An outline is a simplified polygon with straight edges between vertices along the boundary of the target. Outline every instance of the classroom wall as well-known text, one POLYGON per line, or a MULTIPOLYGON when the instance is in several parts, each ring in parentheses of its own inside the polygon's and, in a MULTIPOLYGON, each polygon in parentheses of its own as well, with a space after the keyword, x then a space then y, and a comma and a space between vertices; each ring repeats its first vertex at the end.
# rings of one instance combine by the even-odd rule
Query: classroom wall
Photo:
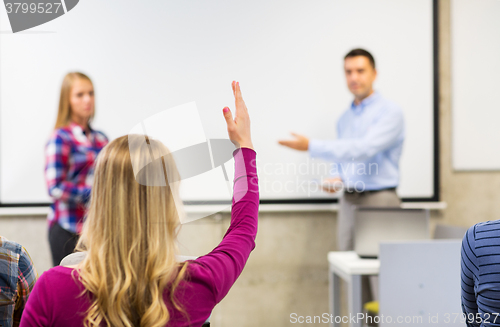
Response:
MULTIPOLYGON (((301 315, 320 315, 328 311, 328 285, 326 256, 328 251, 335 250, 336 214, 331 212, 282 213, 260 213, 257 245, 244 271, 228 295, 214 311, 212 318, 213 325, 219 327, 242 326, 290 326, 290 313, 301 315)), ((480 221, 500 219, 500 173, 490 172, 453 172, 451 164, 451 137, 450 38, 450 0, 440 0, 440 139, 441 199, 449 205, 444 211, 432 211, 432 224, 441 223, 453 224, 468 227, 480 221)), ((0 217, 0 234, 21 243, 27 248, 40 272, 50 268, 50 256, 46 235, 46 222, 43 216, 29 217, 0 217)), ((182 253, 188 255, 202 255, 216 246, 226 231, 229 221, 228 213, 208 217, 183 226, 180 236, 182 253)))
MULTIPOLYGON (((440 156, 441 188, 440 192, 442 201, 447 202, 448 208, 439 215, 443 223, 457 224, 463 226, 470 226, 478 222, 500 219, 500 172, 475 172, 453 171, 452 164, 452 127, 451 120, 453 112, 451 102, 451 53, 450 22, 450 0, 439 0, 440 16, 440 122, 440 156)), ((484 68, 482 64, 475 62, 470 65, 477 65, 478 69, 484 68)), ((498 149, 490 149, 495 152, 498 149)))

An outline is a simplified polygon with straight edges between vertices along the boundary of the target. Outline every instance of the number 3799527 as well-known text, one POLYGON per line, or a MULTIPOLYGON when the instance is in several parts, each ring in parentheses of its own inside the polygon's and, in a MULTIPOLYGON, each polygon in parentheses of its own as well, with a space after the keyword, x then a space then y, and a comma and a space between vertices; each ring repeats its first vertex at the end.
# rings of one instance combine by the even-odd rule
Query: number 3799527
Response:
POLYGON ((469 323, 474 323, 479 324, 483 323, 487 324, 491 323, 495 323, 497 320, 500 321, 499 317, 499 313, 482 313, 484 314, 479 313, 473 314, 475 313, 468 313, 467 315, 464 313, 448 314, 448 313, 444 315, 444 322, 447 323, 452 322, 456 322, 460 321, 462 323, 468 322, 469 323))
POLYGON ((61 7, 61 3, 52 3, 48 2, 46 3, 7 3, 5 4, 8 14, 13 13, 57 13, 61 10, 63 10, 61 7))

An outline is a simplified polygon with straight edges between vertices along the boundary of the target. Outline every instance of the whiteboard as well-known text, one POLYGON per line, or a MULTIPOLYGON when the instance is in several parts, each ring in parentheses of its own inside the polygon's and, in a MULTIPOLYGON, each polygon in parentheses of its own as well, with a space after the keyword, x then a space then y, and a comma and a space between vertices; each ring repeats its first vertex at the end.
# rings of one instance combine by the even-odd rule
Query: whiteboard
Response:
MULTIPOLYGON (((96 99, 96 115, 93 127, 106 133, 110 139, 126 134, 142 120, 177 106, 195 101, 206 138, 228 138, 221 108, 228 106, 235 110, 230 84, 232 80, 239 80, 251 117, 253 143, 257 153, 260 199, 272 201, 333 199, 308 182, 325 176, 326 171, 312 170, 312 166, 324 167, 324 163, 312 162, 307 153, 294 151, 279 145, 276 140, 290 137, 290 131, 321 139, 336 139, 336 121, 353 99, 345 84, 342 58, 351 48, 362 47, 374 54, 378 71, 375 89, 401 107, 405 115, 406 137, 401 162, 401 180, 398 192, 401 197, 430 199, 434 196, 433 59, 433 23, 432 0, 365 0, 347 1, 317 0, 231 1, 227 0, 155 1, 143 3, 127 0, 85 0, 61 17, 25 32, 11 34, 5 11, 0 11, 0 189, 0 203, 5 204, 49 203, 43 175, 44 145, 54 125, 61 81, 67 71, 81 71, 89 75, 94 83, 96 99)), ((226 199, 227 194, 187 194, 185 200, 226 199)))
POLYGON ((452 0, 451 5, 452 107, 452 145, 453 167, 457 170, 500 170, 500 154, 497 150, 500 137, 500 130, 497 125, 500 120, 500 106, 496 98, 500 85, 500 61, 498 60, 500 51, 500 0, 490 0, 474 1, 468 0, 452 0))

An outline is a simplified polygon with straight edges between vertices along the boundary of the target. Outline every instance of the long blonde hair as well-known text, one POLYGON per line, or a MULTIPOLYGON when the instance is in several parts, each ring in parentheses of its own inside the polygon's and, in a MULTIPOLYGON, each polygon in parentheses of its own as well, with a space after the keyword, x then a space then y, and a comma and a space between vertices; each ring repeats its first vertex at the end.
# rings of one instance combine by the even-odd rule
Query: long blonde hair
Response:
POLYGON ((174 297, 176 288, 184 278, 188 264, 179 264, 176 259, 177 249, 177 237, 180 225, 179 214, 174 202, 174 197, 178 195, 178 188, 169 185, 168 179, 179 180, 177 169, 174 162, 161 156, 170 152, 161 142, 152 140, 143 135, 128 135, 114 140, 104 147, 98 156, 87 219, 84 225, 81 237, 77 245, 77 251, 87 251, 86 257, 80 265, 79 277, 85 288, 84 293, 90 294, 91 304, 84 320, 84 326, 99 326, 103 320, 110 326, 165 326, 171 317, 163 298, 163 292, 167 286, 170 291, 170 301, 175 308, 185 313, 174 297), (152 154, 158 158, 140 171, 141 181, 137 182, 133 163, 149 161, 152 154))
MULTIPOLYGON (((70 72, 64 77, 61 88, 58 111, 55 127, 54 129, 57 129, 66 126, 70 123, 71 119, 71 109, 70 100, 71 90, 76 80, 81 79, 89 81, 93 86, 91 79, 86 75, 80 72, 70 72)), ((95 111, 95 106, 94 111, 90 119, 91 120, 93 119, 95 111)))

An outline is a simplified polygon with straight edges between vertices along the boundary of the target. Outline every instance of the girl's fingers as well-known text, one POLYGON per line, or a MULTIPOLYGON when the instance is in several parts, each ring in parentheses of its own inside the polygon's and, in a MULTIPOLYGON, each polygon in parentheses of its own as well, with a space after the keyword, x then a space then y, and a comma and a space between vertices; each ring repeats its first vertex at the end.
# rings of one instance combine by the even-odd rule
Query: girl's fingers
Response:
POLYGON ((238 101, 243 101, 243 100, 239 84, 239 82, 236 82, 235 89, 235 96, 238 101))

